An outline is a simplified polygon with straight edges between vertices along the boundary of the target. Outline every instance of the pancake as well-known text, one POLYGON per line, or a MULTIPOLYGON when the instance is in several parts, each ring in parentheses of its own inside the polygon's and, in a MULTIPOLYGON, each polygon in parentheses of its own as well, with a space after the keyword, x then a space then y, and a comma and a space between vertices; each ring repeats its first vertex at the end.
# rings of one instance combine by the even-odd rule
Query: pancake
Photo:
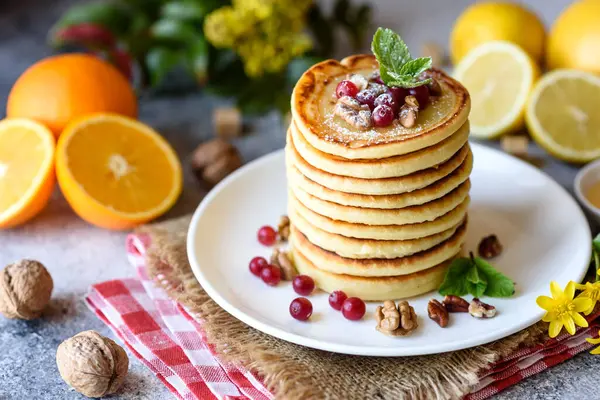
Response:
POLYGON ((315 227, 309 223, 297 213, 293 211, 288 215, 292 224, 310 240, 314 244, 322 248, 333 252, 343 257, 355 259, 380 258, 395 258, 408 256, 415 253, 429 249, 446 240, 454 234, 458 226, 454 226, 444 231, 433 235, 420 238, 405 240, 386 240, 364 239, 352 238, 328 232, 315 227))
POLYGON ((410 274, 397 276, 377 277, 360 277, 343 274, 336 274, 316 268, 298 249, 292 248, 292 255, 295 266, 299 273, 312 277, 317 287, 329 293, 336 290, 341 290, 351 297, 358 297, 366 301, 379 301, 412 297, 435 290, 441 285, 451 260, 446 261, 428 269, 410 274))
POLYGON ((391 195, 368 195, 347 193, 336 191, 320 185, 306 177, 292 164, 288 163, 287 168, 287 177, 289 184, 300 188, 311 195, 324 200, 343 205, 360 207, 384 209, 402 208, 409 206, 423 204, 442 197, 456 188, 468 179, 472 169, 472 157, 470 153, 461 166, 445 177, 439 180, 433 184, 424 188, 407 193, 391 195))
POLYGON ((297 129, 295 123, 290 124, 290 128, 295 148, 303 159, 314 167, 334 174, 366 179, 395 177, 408 175, 417 171, 429 168, 447 161, 467 143, 469 132, 469 124, 467 120, 456 132, 446 139, 428 148, 402 155, 378 159, 348 159, 325 153, 313 147, 297 129))
POLYGON ((436 99, 432 98, 431 104, 419 113, 418 124, 412 128, 405 128, 398 124, 383 128, 373 128, 366 130, 358 130, 333 114, 335 103, 335 89, 338 83, 350 73, 359 73, 367 77, 379 68, 375 57, 371 55, 358 55, 345 58, 341 62, 329 60, 316 64, 305 72, 296 84, 291 101, 293 119, 297 122, 302 133, 311 145, 320 151, 349 159, 378 159, 413 152, 436 144, 452 135, 467 119, 471 106, 469 94, 463 86, 440 70, 433 69, 434 76, 442 88, 442 95, 436 99))
POLYGON ((454 209, 432 221, 405 225, 371 225, 352 223, 336 220, 323 216, 312 211, 307 208, 291 194, 288 200, 288 214, 296 213, 302 217, 315 227, 328 232, 348 237, 368 239, 391 240, 405 240, 418 238, 432 235, 441 232, 459 224, 465 217, 467 213, 469 202, 469 198, 466 199, 454 209))
POLYGON ((310 242, 307 237, 293 226, 291 230, 290 243, 307 258, 310 262, 321 270, 333 273, 367 277, 372 276, 396 276, 409 274, 430 268, 442 262, 459 254, 466 235, 466 221, 456 230, 455 234, 443 242, 432 248, 406 257, 391 259, 372 258, 368 259, 355 259, 345 258, 324 249, 310 242))
POLYGON ((288 131, 286 150, 286 159, 288 163, 292 163, 307 178, 319 184, 332 190, 348 193, 355 193, 369 195, 395 194, 409 192, 426 187, 443 178, 460 166, 470 152, 469 145, 465 145, 447 161, 439 165, 404 176, 379 179, 364 179, 332 174, 314 167, 305 161, 296 150, 290 133, 288 131))
POLYGON ((468 180, 457 188, 441 198, 425 204, 412 206, 398 209, 380 209, 345 206, 319 199, 309 194, 297 187, 289 185, 295 197, 307 208, 317 213, 328 217, 335 220, 372 225, 403 225, 431 221, 447 213, 455 208, 467 198, 470 187, 470 181, 468 180))

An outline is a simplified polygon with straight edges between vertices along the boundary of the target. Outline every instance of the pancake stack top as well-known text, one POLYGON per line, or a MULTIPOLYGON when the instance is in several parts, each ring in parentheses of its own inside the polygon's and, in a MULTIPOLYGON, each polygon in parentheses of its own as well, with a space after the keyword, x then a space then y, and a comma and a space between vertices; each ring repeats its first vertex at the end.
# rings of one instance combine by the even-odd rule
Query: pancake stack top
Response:
POLYGON ((314 65, 299 80, 292 96, 292 121, 287 135, 286 158, 289 192, 288 213, 292 224, 291 241, 293 259, 299 273, 311 276, 319 288, 326 291, 343 290, 349 296, 356 296, 366 300, 383 300, 410 297, 438 288, 450 262, 460 251, 464 241, 470 185, 469 178, 473 161, 468 143, 470 99, 464 87, 440 71, 432 70, 431 74, 441 88, 441 94, 431 98, 430 105, 419 110, 416 125, 407 129, 396 120, 388 127, 359 126, 335 111, 338 101, 335 91, 339 82, 355 74, 365 78, 358 80, 368 87, 379 91, 382 85, 368 79, 379 69, 374 56, 350 56, 340 62, 330 60, 314 65))

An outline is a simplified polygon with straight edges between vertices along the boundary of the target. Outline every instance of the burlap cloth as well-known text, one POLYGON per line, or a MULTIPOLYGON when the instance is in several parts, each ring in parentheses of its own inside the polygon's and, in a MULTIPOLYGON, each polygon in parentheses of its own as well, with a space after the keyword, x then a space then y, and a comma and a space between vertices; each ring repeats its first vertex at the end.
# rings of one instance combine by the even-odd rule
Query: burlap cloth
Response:
MULTIPOLYGON (((138 232, 150 235, 151 239, 147 257, 149 273, 161 284, 171 297, 187 307, 205 322, 203 326, 210 342, 214 344, 224 359, 241 364, 264 377, 266 385, 275 395, 277 399, 340 399, 344 400, 399 399, 447 399, 462 398, 478 381, 478 373, 489 367, 493 362, 510 353, 519 346, 537 344, 542 338, 546 327, 542 322, 509 337, 486 345, 464 350, 428 356, 393 358, 349 356, 311 349, 286 342, 259 332, 231 316, 217 305, 203 290, 192 273, 186 254, 186 236, 190 218, 189 216, 139 228, 138 232)), ((444 331, 440 329, 439 334, 443 335, 444 331)))

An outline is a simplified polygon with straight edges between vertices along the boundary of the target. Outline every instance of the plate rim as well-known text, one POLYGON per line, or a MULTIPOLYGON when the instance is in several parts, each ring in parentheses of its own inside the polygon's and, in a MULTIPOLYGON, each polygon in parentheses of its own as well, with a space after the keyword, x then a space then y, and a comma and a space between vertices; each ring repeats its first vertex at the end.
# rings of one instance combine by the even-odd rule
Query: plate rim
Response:
MULTIPOLYGON (((504 338, 529 327, 541 320, 545 312, 540 308, 538 313, 531 317, 511 325, 505 329, 497 330, 490 334, 477 340, 468 338, 447 344, 441 349, 434 344, 408 347, 396 347, 360 346, 328 342, 296 334, 267 324, 240 310, 227 301, 210 282, 203 273, 193 254, 198 222, 207 207, 218 194, 232 182, 249 171, 282 156, 284 149, 279 149, 267 154, 252 161, 235 171, 220 182, 205 196, 193 214, 186 237, 186 251, 188 260, 195 278, 205 291, 218 305, 235 318, 252 327, 266 334, 295 344, 320 350, 349 355, 393 357, 399 357, 438 354, 470 348, 489 343, 504 338)), ((591 239, 592 235, 589 223, 583 211, 573 196, 549 174, 542 170, 537 168, 518 158, 494 148, 475 142, 468 141, 474 151, 490 151, 500 156, 505 157, 525 168, 534 170, 544 176, 563 192, 575 204, 580 218, 585 222, 584 226, 590 239, 586 245, 586 252, 591 256, 591 239)), ((578 276, 578 282, 586 275, 588 267, 583 267, 578 276)))

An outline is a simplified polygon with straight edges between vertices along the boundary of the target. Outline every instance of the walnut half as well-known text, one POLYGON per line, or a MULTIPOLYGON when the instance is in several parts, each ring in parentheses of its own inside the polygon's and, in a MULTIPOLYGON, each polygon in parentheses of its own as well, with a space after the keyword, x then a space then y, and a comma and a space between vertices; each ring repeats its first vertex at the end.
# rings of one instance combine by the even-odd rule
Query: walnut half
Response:
POLYGON ((342 96, 337 102, 335 108, 334 113, 343 119, 344 121, 358 129, 368 129, 372 126, 371 113, 367 105, 362 105, 355 99, 348 96, 342 96))
POLYGON ((376 329, 381 332, 389 336, 403 336, 407 335, 418 327, 417 316, 412 305, 411 307, 407 301, 400 301, 397 307, 393 301, 389 300, 384 302, 384 306, 378 306, 375 312, 375 316, 377 323, 376 329))

